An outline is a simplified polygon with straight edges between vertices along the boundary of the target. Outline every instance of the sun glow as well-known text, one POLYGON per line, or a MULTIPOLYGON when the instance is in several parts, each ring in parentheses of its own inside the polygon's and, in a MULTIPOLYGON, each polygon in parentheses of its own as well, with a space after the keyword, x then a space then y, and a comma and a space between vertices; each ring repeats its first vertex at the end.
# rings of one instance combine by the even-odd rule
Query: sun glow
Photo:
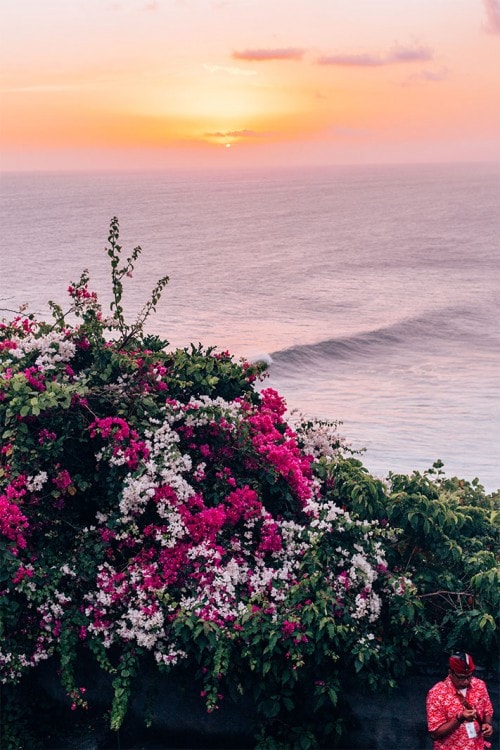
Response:
POLYGON ((68 153, 68 169, 81 150, 80 165, 101 167, 104 151, 126 168, 127 155, 135 165, 144 153, 154 163, 153 153, 177 152, 179 163, 199 164, 201 153, 210 155, 237 144, 238 159, 267 164, 270 156, 284 164, 374 161, 498 160, 500 124, 498 57, 499 27, 485 11, 488 1, 470 3, 468 11, 454 13, 455 0, 415 3, 405 0, 388 0, 395 10, 385 15, 359 0, 297 0, 291 14, 284 0, 255 0, 251 3, 142 3, 88 1, 84 4, 25 0, 21 3, 0 3, 0 24, 4 32, 0 52, 0 156, 2 169, 30 168, 36 151, 48 166, 57 153, 58 166, 68 153), (90 165, 86 151, 100 153, 90 165), (395 11, 404 4, 405 15, 395 11))
POLYGON ((158 91, 141 92, 132 102, 132 109, 147 112, 151 122, 164 122, 164 135, 167 140, 194 141, 218 145, 228 143, 262 141, 273 139, 276 134, 296 129, 292 124, 304 115, 299 111, 303 108, 302 95, 289 87, 264 84, 255 77, 235 80, 217 79, 206 75, 183 80, 182 85, 168 91, 168 95, 160 97, 158 91))

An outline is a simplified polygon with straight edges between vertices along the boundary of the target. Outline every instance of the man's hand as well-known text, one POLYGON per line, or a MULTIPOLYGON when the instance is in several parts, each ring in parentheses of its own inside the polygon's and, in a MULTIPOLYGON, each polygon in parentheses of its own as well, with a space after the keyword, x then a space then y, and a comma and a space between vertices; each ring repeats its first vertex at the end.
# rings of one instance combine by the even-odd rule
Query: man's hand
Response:
POLYGON ((481 726, 481 730, 483 737, 490 737, 493 733, 493 728, 491 724, 486 722, 483 722, 481 726))
POLYGON ((472 721, 476 719, 477 718, 476 711, 474 708, 468 708, 464 707, 462 713, 462 721, 472 721))

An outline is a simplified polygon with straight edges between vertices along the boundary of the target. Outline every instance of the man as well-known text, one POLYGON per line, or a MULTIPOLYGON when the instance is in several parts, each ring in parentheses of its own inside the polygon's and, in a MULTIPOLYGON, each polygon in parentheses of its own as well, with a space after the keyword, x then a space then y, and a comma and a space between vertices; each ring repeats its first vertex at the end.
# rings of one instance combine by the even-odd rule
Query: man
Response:
POLYGON ((426 703, 428 730, 434 742, 434 750, 482 750, 491 746, 487 740, 493 733, 492 721, 493 709, 485 683, 481 680, 472 676, 474 671, 474 663, 469 653, 457 653, 449 658, 449 670, 446 679, 434 685, 428 693, 426 703))

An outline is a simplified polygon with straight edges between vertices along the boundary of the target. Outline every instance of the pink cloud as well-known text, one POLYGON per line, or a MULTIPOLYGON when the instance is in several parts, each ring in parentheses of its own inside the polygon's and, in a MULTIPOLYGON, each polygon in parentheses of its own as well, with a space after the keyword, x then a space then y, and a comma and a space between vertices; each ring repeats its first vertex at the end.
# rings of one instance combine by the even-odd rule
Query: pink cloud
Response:
POLYGON ((287 60, 301 60, 304 54, 304 50, 297 48, 279 48, 277 49, 251 49, 233 52, 232 57, 235 59, 252 61, 287 60))
POLYGON ((486 14, 486 21, 484 25, 485 31, 492 34, 500 34, 500 0, 483 0, 483 3, 486 14))
POLYGON ((317 59, 317 63, 321 65, 326 65, 348 67, 378 67, 403 63, 426 62, 433 59, 432 51, 425 47, 406 47, 396 46, 385 55, 354 54, 324 55, 317 59))
POLYGON ((419 72, 412 75, 401 84, 404 86, 425 83, 434 83, 444 81, 449 78, 449 71, 445 66, 438 69, 424 69, 419 72))
POLYGON ((383 65, 384 61, 381 57, 364 54, 356 55, 343 54, 341 55, 328 55, 322 56, 316 61, 321 65, 327 65, 349 67, 375 67, 383 65))
POLYGON ((429 48, 421 46, 419 47, 404 47, 396 46, 389 54, 386 59, 387 64, 403 62, 426 62, 433 59, 433 53, 429 48))

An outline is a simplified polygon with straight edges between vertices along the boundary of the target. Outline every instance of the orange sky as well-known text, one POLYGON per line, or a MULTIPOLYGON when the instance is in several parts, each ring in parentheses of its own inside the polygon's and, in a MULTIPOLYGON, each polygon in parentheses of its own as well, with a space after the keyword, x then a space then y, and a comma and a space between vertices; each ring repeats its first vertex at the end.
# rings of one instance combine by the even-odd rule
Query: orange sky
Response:
POLYGON ((433 161, 500 161, 500 0, 156 0, 3 0, 0 6, 0 169, 79 169, 318 164, 433 161))

